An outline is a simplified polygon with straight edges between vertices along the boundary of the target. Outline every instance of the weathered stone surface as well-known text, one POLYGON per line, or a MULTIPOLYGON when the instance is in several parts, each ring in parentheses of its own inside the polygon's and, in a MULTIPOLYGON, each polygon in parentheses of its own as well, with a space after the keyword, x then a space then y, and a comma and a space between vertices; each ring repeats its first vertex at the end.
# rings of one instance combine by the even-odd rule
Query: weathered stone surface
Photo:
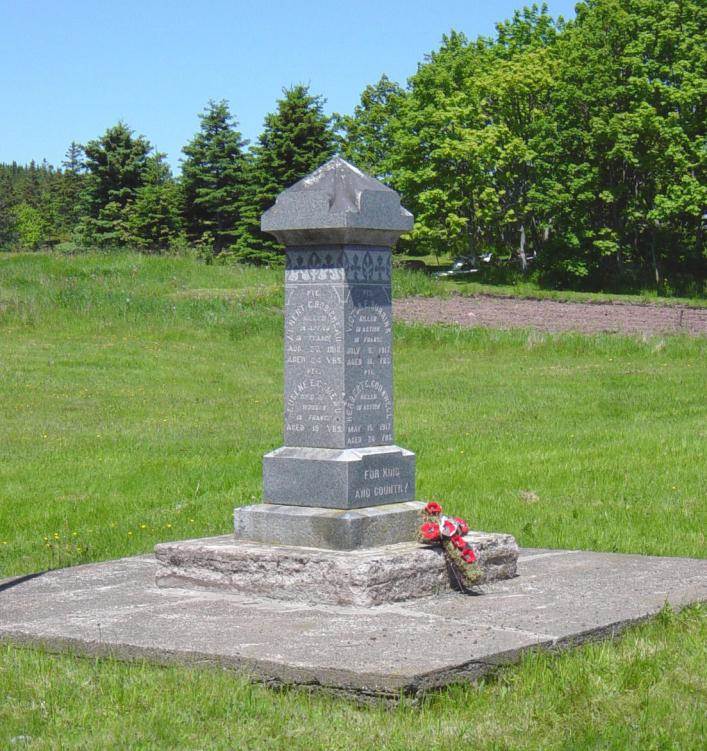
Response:
POLYGON ((400 206, 399 194, 337 156, 280 194, 275 205, 262 215, 261 229, 272 234, 285 245, 319 244, 327 241, 341 244, 392 245, 402 233, 411 229, 413 222, 412 215, 400 206))
MULTIPOLYGON (((164 587, 205 587, 283 600, 366 607, 430 596, 454 590, 456 585, 439 546, 425 546, 408 542, 362 550, 332 551, 290 546, 277 546, 237 541, 229 536, 160 544, 155 549, 157 560, 163 567, 157 574, 157 585, 164 587)), ((477 564, 483 573, 479 585, 515 576, 518 548, 513 536, 472 532, 465 537, 477 553, 477 564)))
POLYGON ((356 449, 333 449, 294 447, 282 447, 265 455, 263 462, 263 498, 266 503, 348 509, 410 501, 415 499, 415 457, 413 453, 397 446, 385 446, 356 449))
POLYGON ((274 684, 300 684, 360 697, 377 696, 396 698, 402 693, 415 696, 445 684, 474 679, 518 659, 525 650, 538 647, 557 648, 619 633, 624 627, 657 613, 667 601, 675 608, 707 598, 707 561, 571 551, 523 550, 518 562, 518 577, 481 587, 479 597, 456 593, 369 608, 277 601, 213 590, 161 589, 154 585, 157 563, 151 556, 99 563, 0 581, 0 641, 37 645, 89 655, 109 655, 125 659, 147 659, 164 664, 183 663, 232 668, 256 680, 274 684))
POLYGON ((393 444, 392 323, 390 283, 390 248, 360 246, 317 246, 306 248, 286 248, 285 295, 285 444, 291 446, 339 448, 393 444))
POLYGON ((347 510, 272 504, 258 504, 236 508, 234 514, 235 539, 277 545, 300 546, 333 550, 353 550, 359 548, 369 548, 414 540, 420 521, 419 513, 424 504, 419 502, 410 502, 363 508, 359 510, 347 510))

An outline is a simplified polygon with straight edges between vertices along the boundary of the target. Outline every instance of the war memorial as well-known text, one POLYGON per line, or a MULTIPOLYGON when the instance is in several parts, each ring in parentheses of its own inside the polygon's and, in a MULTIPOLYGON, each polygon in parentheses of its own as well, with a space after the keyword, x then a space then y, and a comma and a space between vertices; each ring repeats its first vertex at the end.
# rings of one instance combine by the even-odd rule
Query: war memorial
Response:
POLYGON ((698 560, 564 550, 519 549, 513 537, 500 531, 477 531, 416 496, 414 448, 396 445, 394 423, 391 249, 400 235, 412 228, 413 218, 402 206, 396 193, 338 157, 283 192, 262 218, 262 227, 286 247, 284 345, 283 446, 264 447, 262 504, 244 505, 234 497, 234 529, 218 537, 160 543, 153 554, 91 564, 0 582, 0 640, 86 654, 229 666, 269 684, 302 684, 362 697, 412 695, 459 680, 474 679, 516 659, 525 649, 558 648, 618 633, 623 628, 658 612, 667 601, 676 607, 707 597, 705 563, 698 560), (447 523, 474 575, 473 586, 462 586, 447 546, 420 544, 420 531, 425 512, 439 522, 436 541, 447 523))

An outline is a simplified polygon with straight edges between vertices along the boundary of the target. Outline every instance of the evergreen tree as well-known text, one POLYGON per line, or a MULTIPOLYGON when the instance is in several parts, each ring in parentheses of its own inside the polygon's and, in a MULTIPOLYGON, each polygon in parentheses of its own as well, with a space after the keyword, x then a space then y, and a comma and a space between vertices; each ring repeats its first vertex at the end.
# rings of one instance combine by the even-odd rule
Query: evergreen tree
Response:
POLYGON ((63 171, 60 176, 57 201, 58 205, 58 218, 60 231, 67 236, 78 226, 81 216, 80 196, 84 185, 85 165, 83 160, 84 154, 83 146, 76 142, 72 141, 66 153, 65 158, 62 163, 63 171))
POLYGON ((219 253, 234 241, 235 230, 240 221, 240 212, 243 200, 244 167, 245 159, 243 148, 246 144, 237 128, 237 124, 230 112, 227 101, 210 101, 200 118, 201 122, 200 130, 183 150, 186 157, 182 164, 182 186, 184 198, 184 215, 188 236, 193 241, 200 241, 205 235, 213 238, 214 252, 219 253))
POLYGON ((123 231, 126 244, 148 252, 163 252, 169 249, 172 243, 180 237, 182 228, 181 206, 182 200, 179 187, 172 177, 171 172, 165 161, 165 154, 157 153, 149 157, 144 179, 144 184, 137 189, 134 199, 127 204, 124 211, 123 231))
POLYGON ((100 245, 121 244, 124 240, 124 211, 129 202, 134 200, 138 190, 144 182, 149 162, 148 156, 152 148, 149 142, 142 136, 135 137, 132 130, 122 121, 107 130, 103 136, 86 144, 84 149, 87 174, 82 194, 82 215, 81 232, 86 241, 100 245))
POLYGON ((334 115, 334 123, 342 155, 359 168, 379 178, 384 178, 388 173, 386 161, 393 148, 392 122, 399 112, 405 92, 399 85, 383 75, 376 84, 367 86, 361 95, 360 102, 355 108, 353 115, 334 115))
POLYGON ((0 165, 0 250, 11 246, 16 237, 16 216, 14 210, 16 202, 14 191, 14 181, 8 165, 0 165))
POLYGON ((278 194, 318 167, 334 154, 334 140, 329 118, 323 114, 323 98, 311 95, 307 86, 297 85, 283 91, 284 97, 277 102, 277 111, 266 116, 264 127, 247 165, 247 180, 237 240, 234 249, 235 257, 255 263, 277 263, 280 259, 281 246, 271 237, 260 231, 260 217, 274 202, 278 194))
POLYGON ((33 161, 26 166, 13 163, 8 165, 0 164, 0 246, 9 247, 15 245, 25 248, 36 248, 49 240, 58 238, 58 186, 62 175, 45 162, 38 164, 33 161))

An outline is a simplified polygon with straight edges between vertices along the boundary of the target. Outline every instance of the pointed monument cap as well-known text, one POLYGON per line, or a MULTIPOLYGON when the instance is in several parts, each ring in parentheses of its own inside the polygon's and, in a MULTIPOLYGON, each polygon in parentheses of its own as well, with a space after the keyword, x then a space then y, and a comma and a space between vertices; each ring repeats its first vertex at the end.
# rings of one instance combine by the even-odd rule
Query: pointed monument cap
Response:
POLYGON ((261 216, 262 231, 272 234, 285 245, 335 244, 393 245, 401 234, 412 229, 413 215, 401 206, 399 195, 379 181, 364 173, 338 155, 284 191, 277 198, 275 204, 261 216))

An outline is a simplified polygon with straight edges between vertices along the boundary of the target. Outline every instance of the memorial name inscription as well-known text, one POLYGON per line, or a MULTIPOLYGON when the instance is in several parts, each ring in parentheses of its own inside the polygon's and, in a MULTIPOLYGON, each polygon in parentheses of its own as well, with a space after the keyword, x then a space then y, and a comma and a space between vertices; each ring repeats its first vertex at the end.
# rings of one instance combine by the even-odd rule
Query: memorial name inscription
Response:
POLYGON ((390 254, 387 249, 363 247, 325 248, 288 248, 286 273, 285 370, 285 445, 338 448, 386 445, 393 443, 392 373, 390 274, 390 254))

